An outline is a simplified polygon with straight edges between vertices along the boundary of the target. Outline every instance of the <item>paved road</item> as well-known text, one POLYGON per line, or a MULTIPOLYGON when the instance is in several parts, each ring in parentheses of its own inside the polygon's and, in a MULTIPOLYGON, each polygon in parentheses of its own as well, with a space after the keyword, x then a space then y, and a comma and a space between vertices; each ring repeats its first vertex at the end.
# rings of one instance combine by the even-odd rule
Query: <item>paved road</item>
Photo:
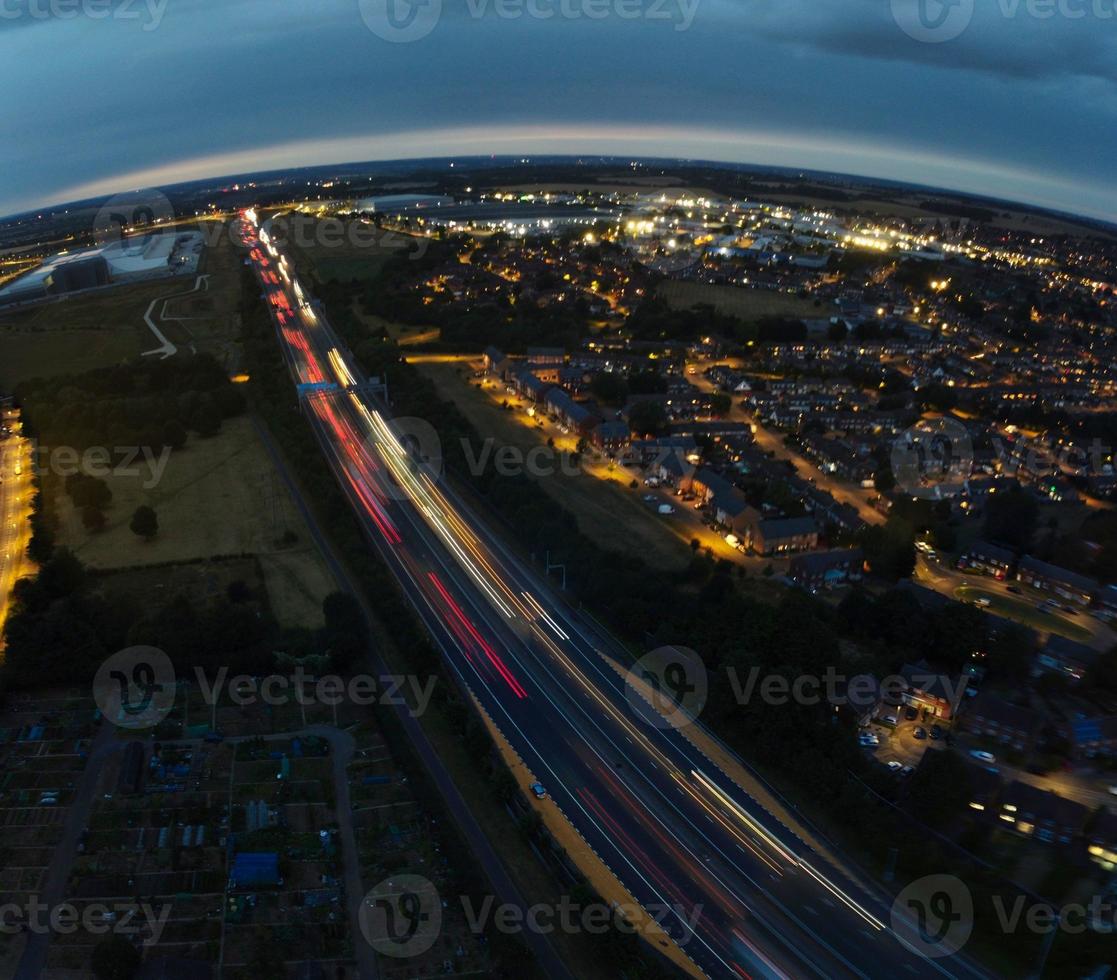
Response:
MULTIPOLYGON (((476 820, 418 721, 404 705, 396 705, 397 717, 420 760, 441 796, 448 812, 501 903, 521 909, 528 907, 489 838, 476 820)), ((374 614, 362 591, 354 586, 344 566, 321 527, 268 430, 257 417, 254 423, 272 460, 292 495, 310 530, 312 536, 329 566, 340 589, 358 600, 371 629, 374 614)), ((524 938, 538 964, 552 980, 573 980, 572 976, 545 936, 529 933, 524 938)), ((369 657, 373 670, 381 677, 392 673, 376 648, 370 646, 369 657)))
MULTIPOLYGON (((811 479, 819 488, 828 492, 839 502, 853 506, 867 524, 884 524, 887 518, 871 502, 877 495, 876 490, 867 490, 839 480, 823 472, 804 456, 784 443, 784 433, 767 428, 758 422, 755 417, 740 407, 739 398, 734 398, 728 419, 752 425, 757 447, 795 465, 798 475, 805 479, 811 479)), ((701 373, 719 361, 698 361, 688 363, 688 380, 702 391, 717 391, 716 386, 701 373), (695 374, 689 374, 689 368, 694 368, 695 374)))
MULTIPOLYGON (((110 755, 124 747, 127 743, 116 739, 116 727, 103 721, 90 745, 88 761, 75 789, 74 797, 66 815, 62 836, 55 848, 38 899, 49 908, 54 908, 70 899, 65 890, 75 861, 81 832, 88 824, 91 808, 104 762, 110 755)), ((49 933, 31 933, 13 980, 39 980, 46 963, 50 937, 49 933)))
POLYGON ((475 694, 531 772, 546 784, 551 800, 645 908, 665 910, 664 926, 696 965, 711 976, 818 977, 902 975, 983 976, 982 971, 964 957, 926 960, 891 929, 888 903, 880 895, 868 895, 761 807, 674 728, 648 723, 646 711, 633 710, 632 691, 602 658, 614 642, 575 614, 400 443, 400 434, 319 311, 295 309, 295 291, 270 292, 288 362, 305 393, 304 406, 334 471, 374 546, 409 597, 460 683, 475 694))
POLYGON ((13 428, 13 434, 6 437, 0 436, 0 635, 7 616, 11 588, 19 578, 31 573, 32 567, 26 553, 30 537, 29 519, 31 511, 32 489, 32 459, 28 442, 22 437, 18 413, 5 410, 2 421, 13 428))

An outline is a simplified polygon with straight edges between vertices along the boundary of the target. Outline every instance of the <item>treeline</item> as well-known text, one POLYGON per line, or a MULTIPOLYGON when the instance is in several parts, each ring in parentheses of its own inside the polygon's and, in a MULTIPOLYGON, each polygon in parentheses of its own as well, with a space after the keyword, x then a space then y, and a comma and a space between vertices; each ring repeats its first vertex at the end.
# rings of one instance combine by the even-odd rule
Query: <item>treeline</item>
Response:
POLYGON ((188 430, 204 438, 218 433, 224 420, 244 412, 244 396, 215 359, 206 354, 180 354, 165 360, 144 359, 94 371, 22 382, 14 393, 23 408, 27 432, 47 447, 68 446, 80 452, 90 447, 122 447, 179 448, 186 442, 188 430))

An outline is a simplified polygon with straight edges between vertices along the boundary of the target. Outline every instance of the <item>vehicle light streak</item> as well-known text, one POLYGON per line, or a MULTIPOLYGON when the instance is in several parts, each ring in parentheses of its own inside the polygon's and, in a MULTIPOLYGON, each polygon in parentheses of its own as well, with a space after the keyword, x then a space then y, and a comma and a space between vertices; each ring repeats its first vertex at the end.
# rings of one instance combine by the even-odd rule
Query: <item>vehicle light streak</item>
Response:
POLYGON ((446 589, 435 572, 431 571, 427 576, 457 619, 486 656, 517 697, 522 699, 528 696, 526 691, 512 673, 502 659, 482 637, 446 589))

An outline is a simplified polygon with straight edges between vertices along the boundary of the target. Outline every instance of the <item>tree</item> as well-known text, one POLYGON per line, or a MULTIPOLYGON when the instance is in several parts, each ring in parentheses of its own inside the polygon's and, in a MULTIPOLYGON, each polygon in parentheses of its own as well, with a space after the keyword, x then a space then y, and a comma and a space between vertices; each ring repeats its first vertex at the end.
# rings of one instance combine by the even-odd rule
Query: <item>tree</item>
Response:
POLYGON ((94 949, 91 959, 91 969, 97 980, 133 980, 141 961, 141 956, 132 944, 120 935, 111 935, 99 943, 94 949))
POLYGON ((106 523, 106 519, 102 510, 97 506, 93 504, 87 504, 82 510, 82 522, 87 531, 98 532, 103 530, 106 523))
POLYGON ((175 450, 180 449, 185 445, 188 436, 187 431, 183 425, 177 420, 171 419, 164 424, 162 431, 162 440, 164 445, 175 450))
POLYGON ((344 668, 355 662, 367 649, 369 638, 367 622, 360 605, 354 597, 347 593, 335 592, 330 594, 323 600, 324 630, 324 645, 332 656, 335 667, 344 668))
POLYGON ((631 430, 638 435, 658 436, 666 430, 667 424, 666 412, 662 404, 657 401, 642 401, 633 406, 629 418, 629 425, 631 430))
POLYGON ((1005 493, 992 494, 986 502, 985 535, 989 539, 1024 549, 1028 545, 1037 527, 1039 504, 1029 492, 1018 488, 1005 493))
POLYGON ((723 392, 717 392, 712 395, 710 401, 712 414, 722 418, 728 414, 732 406, 731 396, 723 392))
POLYGON ((595 376, 590 383, 589 390, 603 404, 614 406, 619 406, 623 404, 628 394, 628 386, 622 376, 613 372, 605 371, 595 376))
POLYGON ((136 535, 148 540, 153 539, 158 532, 158 521, 156 513, 152 508, 146 505, 140 505, 135 511, 131 519, 129 527, 136 535))

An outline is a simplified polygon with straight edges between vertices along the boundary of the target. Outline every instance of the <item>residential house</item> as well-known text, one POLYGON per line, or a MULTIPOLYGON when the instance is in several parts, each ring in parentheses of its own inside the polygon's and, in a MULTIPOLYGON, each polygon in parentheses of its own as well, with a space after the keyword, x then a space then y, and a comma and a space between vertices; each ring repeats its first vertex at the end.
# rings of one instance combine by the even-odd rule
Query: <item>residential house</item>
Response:
POLYGON ((984 541, 976 541, 960 559, 960 564, 989 574, 1000 580, 1007 578, 1015 563, 1015 554, 1009 549, 994 545, 984 541))
POLYGON ((609 454, 616 454, 622 450, 628 445, 630 436, 629 426, 625 422, 616 420, 602 422, 593 429, 590 438, 592 443, 600 450, 609 454))
POLYGON ((1117 869, 1117 814, 1107 808, 1102 808, 1096 815, 1086 833, 1087 852, 1091 860, 1099 865, 1108 873, 1117 869))
POLYGON ((796 556, 791 559, 788 577, 797 585, 810 591, 815 592, 825 589, 832 589, 861 579, 863 573, 864 557, 861 548, 836 550, 796 556))
POLYGON ((1069 737, 1075 752, 1081 758, 1093 759, 1098 757, 1109 758, 1117 757, 1117 715, 1102 715, 1093 717, 1076 719, 1069 723, 1069 737))
POLYGON ((990 694, 983 692, 970 702, 961 720, 963 727, 971 733, 992 739, 1001 744, 1022 752, 1032 746, 1041 726, 1041 716, 1029 707, 1016 705, 990 694))
POLYGON ((1089 810, 1084 805, 1019 781, 1013 781, 1004 792, 999 809, 999 819, 1023 836, 1049 843, 1068 844, 1083 832, 1089 810))
POLYGON ((559 418, 562 423, 582 435, 588 435, 600 422, 600 418, 583 405, 575 401, 566 391, 558 387, 551 387, 546 393, 544 400, 547 411, 559 418))
POLYGON ((926 712, 938 720, 949 721, 957 711, 959 700, 964 690, 965 679, 960 677, 950 677, 934 669, 925 661, 920 661, 915 664, 904 664, 899 673, 906 683, 906 689, 903 694, 904 703, 926 712))
POLYGON ((545 382, 525 367, 513 373, 511 380, 518 393, 523 397, 536 403, 542 402, 549 390, 553 387, 552 383, 545 382))
POLYGON ((749 525, 745 532, 745 545, 758 554, 766 556, 812 550, 817 547, 819 534, 817 523, 810 517, 759 520, 749 525))
POLYGON ((1098 652, 1091 647, 1052 633, 1036 655, 1033 671, 1037 675, 1044 672, 1058 673, 1072 681, 1079 681, 1098 657, 1098 652))
POLYGON ((497 348, 493 346, 489 346, 485 350, 482 357, 484 369, 486 373, 497 376, 503 376, 507 367, 511 363, 507 357, 497 348))
POLYGON ((1039 560, 1025 555, 1020 562, 1017 579, 1041 590, 1053 592, 1062 599, 1083 607, 1089 607, 1095 600, 1100 590, 1100 586, 1097 580, 1039 560))

